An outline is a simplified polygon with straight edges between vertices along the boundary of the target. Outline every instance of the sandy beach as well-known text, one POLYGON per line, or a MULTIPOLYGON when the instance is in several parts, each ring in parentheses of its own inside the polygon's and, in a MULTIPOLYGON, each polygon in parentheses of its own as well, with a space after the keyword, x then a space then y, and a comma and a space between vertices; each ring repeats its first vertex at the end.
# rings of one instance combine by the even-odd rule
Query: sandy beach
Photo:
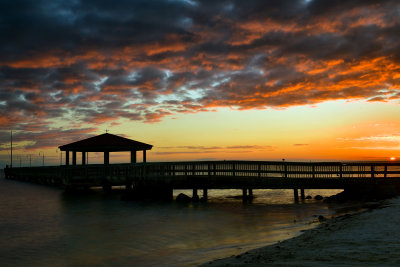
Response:
POLYGON ((324 221, 314 229, 307 230, 297 237, 268 246, 250 251, 223 259, 216 260, 200 266, 241 266, 245 265, 254 266, 333 266, 342 265, 347 266, 351 265, 356 266, 371 265, 380 266, 400 266, 400 233, 399 229, 400 221, 400 198, 395 198, 390 200, 382 201, 380 207, 355 214, 349 215, 345 215, 324 221))

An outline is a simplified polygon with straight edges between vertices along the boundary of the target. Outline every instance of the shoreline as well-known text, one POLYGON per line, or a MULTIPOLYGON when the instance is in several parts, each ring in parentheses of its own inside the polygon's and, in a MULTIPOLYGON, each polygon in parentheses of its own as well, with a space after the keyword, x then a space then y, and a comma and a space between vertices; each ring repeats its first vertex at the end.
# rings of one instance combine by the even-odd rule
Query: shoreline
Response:
MULTIPOLYGON (((385 216, 378 216, 383 214, 390 215, 391 209, 396 208, 400 212, 400 198, 395 199, 376 201, 378 202, 368 202, 363 205, 363 210, 354 213, 341 215, 327 219, 323 219, 316 227, 306 230, 302 230, 300 235, 280 242, 247 251, 243 253, 224 258, 218 259, 198 265, 199 267, 210 266, 241 266, 245 265, 258 266, 296 266, 352 264, 364 264, 369 263, 371 257, 353 257, 349 251, 356 254, 362 252, 373 254, 367 247, 371 244, 365 242, 365 237, 369 241, 375 241, 382 233, 378 231, 369 232, 370 229, 382 227, 375 222, 385 221, 385 216), (372 223, 365 223, 366 219, 371 221, 370 215, 377 212, 376 216, 372 216, 372 223), (359 235, 364 235, 364 239, 358 240, 359 235), (337 255, 341 253, 342 259, 337 255)), ((397 231, 397 225, 400 221, 395 221, 388 227, 384 230, 394 229, 387 234, 397 231)), ((392 258, 398 266, 400 262, 400 255, 392 258)), ((384 251, 386 249, 385 242, 380 243, 384 251)), ((400 239, 400 233, 395 235, 400 239)), ((396 245, 389 241, 390 245, 396 245)), ((395 243, 399 240, 395 238, 395 243)), ((376 264, 382 264, 381 261, 376 264)), ((400 213, 398 216, 400 220, 400 213)))

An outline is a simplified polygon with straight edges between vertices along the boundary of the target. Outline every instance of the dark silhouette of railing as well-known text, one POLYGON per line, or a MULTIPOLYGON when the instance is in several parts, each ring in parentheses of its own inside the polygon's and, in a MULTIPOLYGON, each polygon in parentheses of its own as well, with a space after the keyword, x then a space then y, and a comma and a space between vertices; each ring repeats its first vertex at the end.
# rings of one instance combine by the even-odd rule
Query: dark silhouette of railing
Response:
MULTIPOLYGON (((285 162, 263 161, 206 161, 202 162, 168 162, 156 163, 136 164, 130 167, 141 175, 145 172, 145 176, 150 177, 155 176, 159 177, 174 176, 204 176, 259 177, 282 178, 373 178, 400 177, 400 163, 386 162, 350 162, 346 163, 336 162, 285 162)), ((123 165, 116 168, 123 168, 123 165)))
POLYGON ((6 169, 6 178, 23 180, 57 184, 93 186, 103 185, 105 181, 111 185, 124 185, 128 182, 149 181, 162 183, 178 181, 195 181, 209 181, 213 182, 224 181, 224 184, 237 181, 254 181, 274 179, 308 179, 308 185, 313 182, 309 179, 317 181, 322 179, 349 180, 361 178, 367 179, 384 178, 400 178, 400 162, 300 162, 256 161, 194 161, 192 162, 164 162, 102 165, 98 164, 92 165, 59 166, 49 167, 29 167, 6 169))

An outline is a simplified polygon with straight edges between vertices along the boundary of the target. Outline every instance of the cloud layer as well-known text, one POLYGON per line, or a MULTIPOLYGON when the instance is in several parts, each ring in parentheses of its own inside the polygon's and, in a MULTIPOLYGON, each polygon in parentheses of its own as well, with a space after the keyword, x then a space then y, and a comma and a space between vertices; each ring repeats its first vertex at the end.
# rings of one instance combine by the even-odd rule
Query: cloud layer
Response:
POLYGON ((156 122, 169 115, 213 110, 218 107, 229 107, 240 109, 287 107, 340 99, 364 99, 368 101, 386 101, 399 99, 400 93, 400 3, 396 1, 283 0, 275 1, 206 1, 184 0, 147 1, 103 0, 43 1, 11 0, 0 3, 0 48, 0 129, 14 128, 29 131, 49 129, 52 122, 61 120, 73 128, 88 124, 94 127, 105 122, 114 122, 119 118, 149 122, 156 122))

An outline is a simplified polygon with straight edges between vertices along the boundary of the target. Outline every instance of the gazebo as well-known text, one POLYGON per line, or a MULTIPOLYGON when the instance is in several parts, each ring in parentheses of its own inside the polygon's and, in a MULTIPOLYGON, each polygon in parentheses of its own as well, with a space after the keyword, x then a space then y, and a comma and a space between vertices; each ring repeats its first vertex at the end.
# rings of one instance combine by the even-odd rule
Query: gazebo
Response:
POLYGON ((136 163, 136 151, 143 151, 143 162, 146 162, 146 151, 151 150, 153 146, 151 145, 133 140, 119 136, 107 133, 105 133, 100 135, 78 141, 64 145, 58 147, 62 151, 66 151, 65 163, 68 167, 69 163, 69 152, 72 151, 72 165, 76 165, 76 153, 81 151, 82 155, 82 165, 87 165, 86 156, 86 152, 104 152, 104 164, 109 166, 109 152, 122 152, 131 151, 131 163, 136 163))

